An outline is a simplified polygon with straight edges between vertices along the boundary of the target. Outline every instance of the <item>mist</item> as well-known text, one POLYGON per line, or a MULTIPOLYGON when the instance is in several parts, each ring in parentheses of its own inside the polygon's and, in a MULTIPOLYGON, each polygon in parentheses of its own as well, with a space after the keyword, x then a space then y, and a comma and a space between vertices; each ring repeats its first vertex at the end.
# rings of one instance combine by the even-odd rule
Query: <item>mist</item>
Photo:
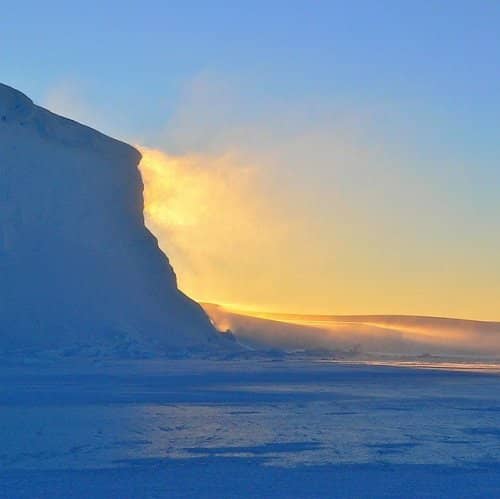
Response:
POLYGON ((500 247, 499 233, 490 230, 496 212, 460 202, 455 194, 471 165, 457 163, 453 153, 436 148, 437 137, 430 137, 428 127, 414 110, 381 102, 326 100, 321 96, 295 98, 284 89, 282 96, 270 99, 264 89, 231 75, 205 72, 183 85, 162 126, 148 126, 143 134, 133 136, 86 102, 77 84, 64 82, 48 94, 46 101, 54 110, 89 123, 139 145, 144 157, 140 168, 145 179, 146 221, 173 263, 181 289, 198 300, 256 310, 316 314, 370 314, 427 315, 498 321, 498 301, 500 294, 498 267, 491 267, 500 247))
POLYGON ((500 357, 500 322, 475 321, 430 317, 406 316, 349 316, 282 314, 244 311, 211 304, 202 305, 220 330, 231 330, 241 342, 253 348, 262 349, 275 348, 288 351, 313 351, 321 350, 353 356, 369 355, 374 356, 399 355, 412 357, 433 356, 459 356, 471 359, 500 357))
MULTIPOLYGON (((191 222, 176 228, 146 212, 147 221, 171 256, 182 288, 200 301, 234 305, 254 310, 322 314, 373 314, 426 315, 485 320, 498 320, 496 297, 500 296, 499 280, 488 262, 494 259, 494 249, 500 247, 500 239, 482 224, 470 223, 466 240, 456 238, 471 215, 464 206, 458 205, 450 185, 459 180, 460 169, 455 168, 452 157, 440 156, 422 137, 408 115, 377 103, 336 101, 326 102, 320 97, 297 101, 287 96, 271 101, 244 82, 214 74, 202 74, 184 88, 166 124, 147 148, 175 159, 176 182, 182 185, 182 196, 162 196, 156 189, 155 200, 161 199, 164 213, 170 201, 181 197, 191 222), (483 245, 472 244, 480 239, 483 245)), ((151 175, 146 180, 145 196, 155 181, 151 175)))

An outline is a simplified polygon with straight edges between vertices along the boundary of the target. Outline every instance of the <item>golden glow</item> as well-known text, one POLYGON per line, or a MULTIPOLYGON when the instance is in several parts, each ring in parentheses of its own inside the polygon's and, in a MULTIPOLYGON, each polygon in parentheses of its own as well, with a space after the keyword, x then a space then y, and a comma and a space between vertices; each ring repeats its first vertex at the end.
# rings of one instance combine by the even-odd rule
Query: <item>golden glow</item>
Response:
POLYGON ((435 240, 426 244, 419 235, 422 230, 408 226, 402 234, 367 210, 356 212, 360 200, 345 200, 328 185, 324 189, 288 182, 288 173, 274 170, 265 157, 243 155, 236 150, 222 155, 196 155, 172 156, 161 151, 140 147, 143 157, 140 167, 144 182, 146 224, 158 238, 161 247, 169 257, 177 274, 180 288, 198 301, 225 304, 241 310, 310 313, 428 315, 498 320, 498 304, 495 300, 499 283, 490 272, 489 258, 468 260, 471 265, 465 266, 467 247, 453 247, 435 240))
POLYGON ((276 267, 288 236, 288 219, 281 219, 273 203, 267 197, 260 169, 240 162, 232 155, 204 157, 194 155, 181 157, 171 156, 155 150, 140 147, 143 157, 140 167, 144 182, 145 218, 150 229, 157 235, 160 245, 170 257, 177 273, 181 289, 199 300, 227 302, 237 298, 252 304, 252 298, 260 295, 269 296, 270 287, 279 285, 280 279, 268 267, 276 267))
MULTIPOLYGON (((334 331, 347 325, 366 326, 374 336, 378 330, 395 330, 403 335, 407 335, 412 337, 417 336, 430 342, 441 343, 445 339, 457 342, 466 342, 470 337, 471 322, 467 321, 420 317, 402 316, 361 316, 310 315, 254 311, 226 304, 221 309, 234 314, 257 318, 283 322, 334 331)), ((220 313, 216 316, 221 320, 228 322, 227 316, 220 313)), ((231 324, 228 323, 227 328, 232 328, 231 324)), ((208 306, 206 310, 212 310, 208 306)))
POLYGON ((230 329, 245 340, 263 340, 292 347, 325 348, 352 348, 355 344, 364 352, 378 352, 408 354, 437 353, 441 354, 463 352, 492 356, 500 354, 500 323, 427 317, 405 316, 356 316, 310 315, 256 312, 243 311, 229 307, 203 303, 205 310, 219 328, 230 329))

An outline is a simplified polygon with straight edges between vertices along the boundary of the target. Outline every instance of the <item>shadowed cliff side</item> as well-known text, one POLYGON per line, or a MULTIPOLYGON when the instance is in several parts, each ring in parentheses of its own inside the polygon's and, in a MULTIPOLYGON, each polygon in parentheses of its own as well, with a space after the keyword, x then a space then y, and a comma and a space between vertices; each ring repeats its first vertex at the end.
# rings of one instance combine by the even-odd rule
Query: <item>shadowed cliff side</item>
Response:
POLYGON ((178 290, 174 272, 167 258, 159 249, 156 239, 143 225, 143 186, 138 167, 141 155, 134 148, 68 119, 56 115, 35 105, 24 94, 0 84, 0 348, 7 350, 21 348, 56 348, 78 345, 146 345, 149 350, 166 352, 215 349, 228 344, 214 328, 201 307, 178 290))

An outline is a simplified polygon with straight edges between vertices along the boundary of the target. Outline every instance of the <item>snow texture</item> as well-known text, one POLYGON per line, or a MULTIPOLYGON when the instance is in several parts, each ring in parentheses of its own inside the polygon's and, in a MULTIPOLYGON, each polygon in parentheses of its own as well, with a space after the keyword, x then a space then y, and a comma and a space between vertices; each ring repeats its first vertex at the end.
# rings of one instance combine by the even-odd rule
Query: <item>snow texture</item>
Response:
POLYGON ((473 359, 500 359, 500 322, 493 322, 417 316, 375 315, 369 316, 277 314, 261 312, 257 317, 240 312, 234 312, 219 305, 203 304, 204 308, 218 327, 231 330, 240 342, 257 349, 306 350, 312 352, 326 351, 362 355, 368 354, 377 356, 398 355, 415 358, 423 355, 459 357, 473 359))
POLYGON ((309 498, 329 497, 346 498, 497 497, 500 484, 500 415, 499 366, 470 368, 459 372, 429 364, 424 369, 344 364, 301 360, 271 361, 127 360, 86 365, 67 363, 0 367, 1 440, 0 463, 0 497, 53 498, 83 497, 258 498, 266 497, 309 498))
POLYGON ((138 167, 141 155, 134 148, 80 124, 54 114, 36 105, 24 94, 0 84, 0 348, 6 351, 29 349, 107 347, 122 352, 134 349, 169 352, 209 350, 223 342, 201 307, 178 290, 174 272, 167 258, 159 249, 156 239, 143 225, 143 186, 138 167))

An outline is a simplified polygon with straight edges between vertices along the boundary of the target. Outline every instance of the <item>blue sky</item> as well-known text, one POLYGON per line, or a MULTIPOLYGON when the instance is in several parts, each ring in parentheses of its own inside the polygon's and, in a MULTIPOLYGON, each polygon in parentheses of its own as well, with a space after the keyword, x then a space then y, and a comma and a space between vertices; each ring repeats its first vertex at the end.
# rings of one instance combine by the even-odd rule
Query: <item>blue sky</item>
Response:
MULTIPOLYGON (((395 310, 362 310, 368 312, 412 311, 411 302, 423 303, 414 311, 465 315, 466 296, 449 298, 453 303, 444 304, 450 288, 474 290, 478 300, 469 313, 477 317, 499 318, 495 308, 500 299, 500 264, 491 258, 500 251, 500 195, 500 147, 498 117, 500 113, 500 2, 468 1, 234 2, 17 2, 3 9, 0 36, 0 80, 18 88, 39 102, 126 140, 179 153, 216 154, 235 147, 240 151, 258 151, 251 158, 276 157, 271 138, 275 136, 281 152, 300 136, 305 146, 298 152, 289 147, 281 156, 274 171, 294 176, 294 182, 318 197, 352 199, 352 206, 342 211, 346 225, 368 233, 374 225, 384 238, 400 232, 402 245, 396 253, 409 255, 401 269, 438 269, 451 264, 441 296, 436 296, 426 310, 421 297, 427 289, 422 282, 395 310), (347 160, 359 166, 332 176, 327 134, 348 135, 358 152, 347 160), (313 164, 305 162, 307 147, 315 148, 313 164), (380 182, 397 195, 390 203, 380 182), (339 184, 338 190, 324 188, 326 183, 339 184), (358 151, 370 149, 369 159, 358 151), (384 168, 376 161, 383 155, 384 168)), ((370 265, 358 263, 364 274, 388 268, 395 255, 383 257, 384 248, 368 239, 351 241, 354 246, 373 244, 381 259, 370 265)), ((341 221, 328 218, 329 208, 325 203, 314 217, 340 228, 341 221)), ((348 273, 334 277, 344 286, 348 273)), ((325 312, 327 301, 316 310, 325 312)), ((277 299, 268 302, 284 307, 277 299)), ((346 305, 340 311, 354 312, 346 305)))
POLYGON ((490 128, 500 107, 496 93, 500 82, 498 26, 500 21, 500 3, 492 1, 403 2, 399 1, 307 2, 188 2, 38 2, 16 2, 2 11, 3 25, 0 35, 2 79, 41 99, 49 87, 67 80, 79 82, 88 97, 99 106, 104 105, 140 110, 151 120, 160 121, 173 105, 183 84, 202 70, 243 78, 254 91, 281 98, 298 98, 311 94, 328 99, 368 102, 376 101, 415 109, 439 120, 458 121, 453 128, 470 126, 469 135, 481 141, 477 127, 482 126, 487 137, 492 137, 490 128))

